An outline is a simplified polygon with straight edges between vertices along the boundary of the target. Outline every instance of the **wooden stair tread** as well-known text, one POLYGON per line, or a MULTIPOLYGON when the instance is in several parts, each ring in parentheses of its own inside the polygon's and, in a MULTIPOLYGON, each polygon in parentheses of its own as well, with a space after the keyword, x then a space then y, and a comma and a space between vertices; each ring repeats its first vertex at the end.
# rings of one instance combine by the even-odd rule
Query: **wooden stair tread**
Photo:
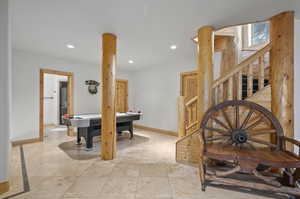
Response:
POLYGON ((300 168, 300 158, 287 151, 276 151, 260 150, 262 151, 257 150, 257 151, 245 149, 241 149, 237 147, 229 145, 223 145, 219 143, 215 143, 213 144, 206 144, 206 151, 204 152, 207 157, 220 160, 237 160, 235 161, 246 160, 244 159, 255 161, 261 164, 262 164, 273 167, 280 168, 300 168))

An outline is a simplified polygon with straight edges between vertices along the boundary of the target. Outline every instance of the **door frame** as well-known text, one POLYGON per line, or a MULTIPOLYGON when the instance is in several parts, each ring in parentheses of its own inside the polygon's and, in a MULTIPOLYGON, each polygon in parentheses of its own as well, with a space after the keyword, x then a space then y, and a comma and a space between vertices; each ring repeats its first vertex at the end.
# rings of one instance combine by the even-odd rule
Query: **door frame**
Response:
MULTIPOLYGON (((50 74, 67 76, 68 78, 68 97, 67 101, 68 110, 68 114, 74 114, 73 105, 73 92, 74 86, 73 79, 73 73, 71 72, 67 72, 59 71, 48 69, 40 69, 39 77, 40 81, 39 86, 39 131, 39 140, 42 141, 44 140, 44 134, 45 136, 44 127, 44 118, 45 120, 44 113, 44 78, 45 74, 50 74)), ((72 128, 68 128, 67 136, 74 136, 74 133, 72 128)))

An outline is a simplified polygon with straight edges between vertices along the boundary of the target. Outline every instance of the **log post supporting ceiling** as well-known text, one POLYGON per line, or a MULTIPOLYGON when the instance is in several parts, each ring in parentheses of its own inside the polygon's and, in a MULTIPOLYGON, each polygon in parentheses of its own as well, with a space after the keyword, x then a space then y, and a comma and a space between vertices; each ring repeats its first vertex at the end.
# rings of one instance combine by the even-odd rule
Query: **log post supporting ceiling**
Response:
MULTIPOLYGON (((238 52, 239 50, 236 43, 235 42, 235 36, 229 35, 214 35, 214 52, 222 52, 222 57, 220 69, 220 76, 222 76, 224 75, 234 67, 238 64, 238 52)), ((193 41, 198 45, 199 38, 194 36, 193 41)))
POLYGON ((103 54, 102 61, 102 113, 101 134, 102 132, 101 141, 101 155, 103 160, 112 160, 116 155, 116 108, 115 104, 116 82, 115 74, 116 66, 116 39, 117 39, 115 35, 108 33, 102 35, 103 54))
MULTIPOLYGON (((275 16, 270 19, 270 38, 272 45, 270 60, 271 64, 271 81, 272 111, 274 115, 278 118, 284 130, 285 136, 292 138, 294 137, 294 70, 294 12, 285 12, 275 16)), ((291 145, 287 147, 291 149, 291 145)))
POLYGON ((214 40, 215 44, 214 43, 215 51, 216 52, 222 52, 222 57, 220 69, 220 76, 222 76, 224 75, 237 65, 237 54, 238 50, 236 44, 234 40, 235 38, 234 36, 230 36, 216 35, 214 40))
POLYGON ((213 73, 213 64, 214 42, 214 31, 213 27, 209 26, 201 27, 198 31, 198 41, 197 45, 198 57, 198 70, 197 68, 198 76, 198 111, 199 121, 201 121, 203 116, 207 109, 211 107, 212 105, 212 95, 213 73))

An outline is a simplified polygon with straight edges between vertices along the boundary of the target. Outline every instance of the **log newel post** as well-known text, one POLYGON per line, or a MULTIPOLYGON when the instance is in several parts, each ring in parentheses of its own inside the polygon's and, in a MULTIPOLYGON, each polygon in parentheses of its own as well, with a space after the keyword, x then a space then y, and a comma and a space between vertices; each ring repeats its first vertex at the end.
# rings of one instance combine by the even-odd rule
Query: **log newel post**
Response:
MULTIPOLYGON (((281 13, 275 16, 270 19, 270 39, 272 46, 270 57, 271 71, 271 92, 272 112, 280 122, 284 130, 285 137, 286 136, 294 139, 294 12, 287 12, 281 13)), ((292 149, 291 145, 287 148, 292 149)))
POLYGON ((115 75, 116 65, 116 39, 117 39, 115 35, 108 33, 102 35, 103 56, 102 59, 102 108, 101 137, 101 156, 103 160, 112 160, 116 155, 116 112, 115 101, 116 79, 115 75))
POLYGON ((213 27, 209 26, 204 26, 198 30, 198 44, 197 48, 198 52, 198 60, 197 64, 198 64, 197 70, 198 74, 198 116, 200 123, 204 114, 212 105, 212 95, 213 73, 213 66, 214 44, 214 31, 213 27))

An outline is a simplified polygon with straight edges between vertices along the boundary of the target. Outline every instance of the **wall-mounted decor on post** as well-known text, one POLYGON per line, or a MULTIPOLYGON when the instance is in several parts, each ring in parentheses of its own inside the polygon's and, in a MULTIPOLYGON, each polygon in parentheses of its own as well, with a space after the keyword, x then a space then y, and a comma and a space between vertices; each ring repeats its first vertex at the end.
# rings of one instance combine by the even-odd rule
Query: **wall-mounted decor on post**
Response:
POLYGON ((100 83, 94 80, 87 80, 86 79, 85 84, 88 85, 88 90, 90 94, 97 94, 98 90, 98 85, 99 87, 100 83))

